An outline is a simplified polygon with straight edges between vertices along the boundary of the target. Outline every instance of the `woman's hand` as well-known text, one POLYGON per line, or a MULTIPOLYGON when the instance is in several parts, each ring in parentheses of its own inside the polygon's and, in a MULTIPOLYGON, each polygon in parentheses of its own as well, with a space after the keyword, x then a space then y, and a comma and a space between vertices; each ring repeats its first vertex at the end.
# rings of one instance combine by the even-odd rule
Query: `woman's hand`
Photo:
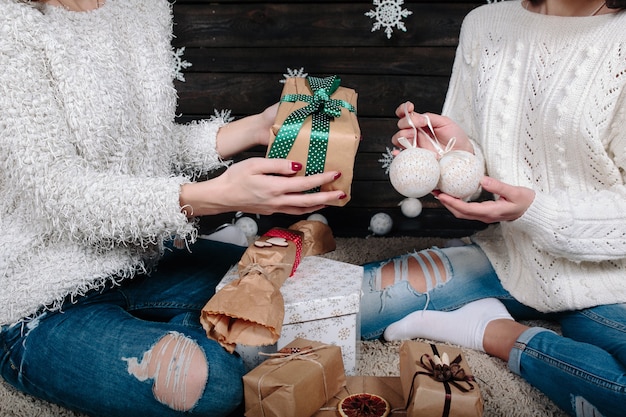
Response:
POLYGON ((305 191, 330 183, 339 178, 341 174, 335 171, 307 176, 294 176, 302 167, 301 163, 283 159, 250 158, 232 165, 221 176, 202 182, 185 184, 181 187, 180 202, 181 208, 190 216, 198 216, 237 211, 267 215, 279 212, 296 215, 317 211, 330 203, 347 197, 343 191, 334 191, 307 193, 305 191))
POLYGON ((466 202, 462 200, 440 192, 433 192, 440 202, 456 217, 460 219, 477 220, 486 223, 494 223, 504 221, 512 221, 517 219, 522 216, 535 199, 535 192, 531 189, 519 186, 513 186, 502 182, 490 177, 483 177, 481 184, 483 189, 496 195, 497 197, 495 201, 472 202, 466 202))
POLYGON ((271 128, 276 117, 278 107, 277 103, 265 109, 262 113, 253 115, 231 122, 224 126, 218 131, 217 138, 217 151, 222 158, 226 159, 247 149, 257 146, 266 146, 269 144, 271 128))
MULTIPOLYGON (((422 129, 430 135, 431 134, 425 114, 429 119, 442 148, 445 148, 450 139, 454 137, 456 141, 453 149, 458 150, 462 150, 474 153, 473 147, 463 129, 447 117, 431 113, 420 114, 414 113, 414 104, 409 101, 400 105, 396 110, 396 114, 399 119, 397 126, 399 130, 392 138, 392 141, 395 146, 402 147, 397 140, 401 137, 405 137, 412 143, 414 135, 412 127, 406 117, 407 113, 410 115, 411 119, 415 126, 422 129)), ((418 133, 417 146, 435 151, 436 150, 430 140, 418 128, 418 133)))

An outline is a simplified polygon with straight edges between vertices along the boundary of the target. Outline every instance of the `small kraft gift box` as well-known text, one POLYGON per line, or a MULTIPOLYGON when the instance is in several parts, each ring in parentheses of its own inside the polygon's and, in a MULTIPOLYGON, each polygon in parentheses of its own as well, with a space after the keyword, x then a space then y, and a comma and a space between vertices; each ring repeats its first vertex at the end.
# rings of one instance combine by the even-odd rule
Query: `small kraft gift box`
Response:
MULTIPOLYGON (((316 256, 303 257, 295 273, 286 280, 280 289, 284 299, 285 312, 281 334, 276 346, 279 350, 296 338, 305 338, 340 347, 346 375, 355 375, 357 351, 357 341, 360 337, 359 308, 363 267, 316 256)), ((236 265, 225 276, 216 288, 218 291, 226 285, 239 277, 236 265)), ((259 363, 253 358, 243 357, 244 361, 251 362, 254 366, 259 363)))
POLYGON ((243 377, 246 417, 311 417, 322 406, 339 392, 346 385, 346 378, 343 367, 340 347, 303 339, 296 339, 248 373, 243 377))
POLYGON ((400 348, 400 376, 404 397, 407 404, 407 417, 425 416, 448 417, 479 417, 483 415, 483 402, 480 390, 460 349, 451 346, 413 341, 404 341, 400 348))
POLYGON ((308 175, 335 170, 341 172, 341 177, 336 180, 310 192, 342 190, 346 194, 346 198, 328 204, 342 206, 350 200, 354 163, 361 136, 356 113, 357 93, 352 89, 340 86, 341 80, 335 75, 327 78, 309 77, 305 78, 297 77, 288 78, 285 82, 276 119, 271 131, 271 138, 267 153, 267 158, 278 158, 294 160, 303 164, 304 169, 296 175, 308 175))

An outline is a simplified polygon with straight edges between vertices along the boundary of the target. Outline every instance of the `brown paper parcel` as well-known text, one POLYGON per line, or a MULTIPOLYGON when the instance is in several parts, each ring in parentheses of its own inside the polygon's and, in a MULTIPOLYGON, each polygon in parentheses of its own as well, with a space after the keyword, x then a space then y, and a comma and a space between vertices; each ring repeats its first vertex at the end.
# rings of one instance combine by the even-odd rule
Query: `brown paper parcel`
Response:
MULTIPOLYGON (((347 198, 328 203, 330 205, 343 206, 349 202, 351 194, 351 188, 355 158, 361 138, 361 134, 356 113, 342 108, 340 117, 335 118, 331 121, 324 168, 323 172, 334 171, 341 171, 341 177, 334 181, 321 187, 321 191, 328 191, 341 190, 346 194, 347 198)), ((303 163, 304 168, 296 175, 305 175, 312 127, 312 119, 309 115, 304 122, 293 145, 286 158, 303 163)), ((309 103, 299 101, 295 102, 281 102, 274 125, 271 130, 272 134, 268 148, 268 155, 279 131, 287 117, 295 111, 304 107, 309 103)), ((282 93, 282 97, 289 94, 300 94, 310 96, 312 93, 306 78, 293 77, 286 80, 282 93)), ((357 93, 352 89, 340 86, 330 98, 346 101, 356 108, 357 104, 357 93)))
POLYGON ((414 341, 405 341, 400 348, 400 375, 404 397, 407 402, 407 417, 429 416, 438 417, 479 417, 483 415, 483 400, 477 383, 473 380, 469 366, 464 357, 461 350, 452 346, 432 344, 414 341), (437 356, 441 358, 445 353, 451 362, 459 358, 458 367, 451 367, 452 373, 458 377, 447 381, 436 380, 430 371, 422 366, 422 362, 429 367, 428 359, 437 356))
POLYGON ((238 343, 251 346, 273 345, 279 339, 284 319, 284 302, 280 289, 284 282, 296 269, 301 256, 309 256, 324 253, 335 249, 335 242, 329 227, 320 221, 301 221, 287 228, 273 228, 256 241, 265 242, 274 237, 286 236, 286 246, 271 245, 260 247, 253 244, 248 247, 239 262, 238 267, 240 277, 224 287, 213 296, 202 309, 200 321, 208 337, 215 340, 232 353, 238 343))
POLYGON ((280 350, 285 351, 295 348, 293 354, 280 357, 271 357, 243 377, 246 417, 310 417, 322 406, 345 386, 346 380, 340 347, 302 339, 296 339, 280 350))
POLYGON ((385 399, 390 404, 390 416, 400 415, 404 417, 406 414, 401 382, 399 377, 355 376, 348 376, 346 386, 322 407, 313 417, 337 417, 338 413, 337 408, 340 401, 344 398, 353 394, 364 393, 375 394, 385 399))

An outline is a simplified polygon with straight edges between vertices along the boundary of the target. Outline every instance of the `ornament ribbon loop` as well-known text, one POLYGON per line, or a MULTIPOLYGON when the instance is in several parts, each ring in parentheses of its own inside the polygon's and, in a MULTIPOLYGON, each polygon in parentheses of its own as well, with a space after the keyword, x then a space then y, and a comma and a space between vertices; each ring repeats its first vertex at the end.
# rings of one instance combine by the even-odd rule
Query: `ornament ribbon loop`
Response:
POLYGON ((405 111, 405 116, 413 131, 413 143, 409 145, 408 139, 402 137, 398 139, 399 143, 407 148, 410 147, 417 147, 417 131, 419 130, 422 134, 428 138, 435 148, 437 153, 440 157, 452 150, 456 142, 456 137, 452 137, 448 142, 445 149, 442 147, 435 133, 429 117, 424 114, 423 116, 426 120, 430 133, 428 133, 422 128, 415 125, 408 111, 408 103, 404 103, 405 111))
MULTIPOLYGON (((287 94, 281 98, 281 102, 294 102, 301 101, 309 104, 293 112, 288 116, 279 130, 273 143, 268 153, 268 158, 286 158, 293 146, 301 128, 308 116, 312 116, 312 126, 306 166, 305 175, 310 175, 320 173, 324 171, 330 126, 330 121, 341 116, 341 109, 345 108, 351 112, 357 111, 351 104, 343 100, 331 99, 332 94, 339 88, 341 80, 336 75, 327 78, 307 77, 308 84, 313 95, 297 94, 287 94)), ((314 192, 319 191, 319 187, 309 191, 314 192)))

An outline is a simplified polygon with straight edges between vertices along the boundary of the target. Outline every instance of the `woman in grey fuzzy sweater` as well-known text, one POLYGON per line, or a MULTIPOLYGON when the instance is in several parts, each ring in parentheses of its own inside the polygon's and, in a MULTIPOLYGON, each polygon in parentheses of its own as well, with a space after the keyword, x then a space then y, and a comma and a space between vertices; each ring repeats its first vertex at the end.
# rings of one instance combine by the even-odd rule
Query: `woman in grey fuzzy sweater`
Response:
POLYGON ((300 214, 317 210, 332 201, 346 196, 340 191, 305 194, 301 192, 335 180, 341 173, 329 172, 309 177, 293 176, 303 166, 297 161, 255 158, 231 165, 224 159, 252 146, 267 145, 276 105, 259 114, 230 123, 216 117, 187 125, 175 124, 176 92, 173 87, 172 14, 168 0, 52 0, 45 2, 0 0, 0 235, 0 371, 3 378, 19 390, 93 416, 181 415, 187 412, 205 416, 227 415, 242 402, 242 362, 206 337, 198 321, 199 312, 225 271, 239 259, 244 248, 196 239, 195 217, 233 211, 300 214), (207 181, 197 181, 202 174, 230 165, 222 175, 207 181), (175 237, 186 239, 190 249, 176 250, 167 245, 175 237))

